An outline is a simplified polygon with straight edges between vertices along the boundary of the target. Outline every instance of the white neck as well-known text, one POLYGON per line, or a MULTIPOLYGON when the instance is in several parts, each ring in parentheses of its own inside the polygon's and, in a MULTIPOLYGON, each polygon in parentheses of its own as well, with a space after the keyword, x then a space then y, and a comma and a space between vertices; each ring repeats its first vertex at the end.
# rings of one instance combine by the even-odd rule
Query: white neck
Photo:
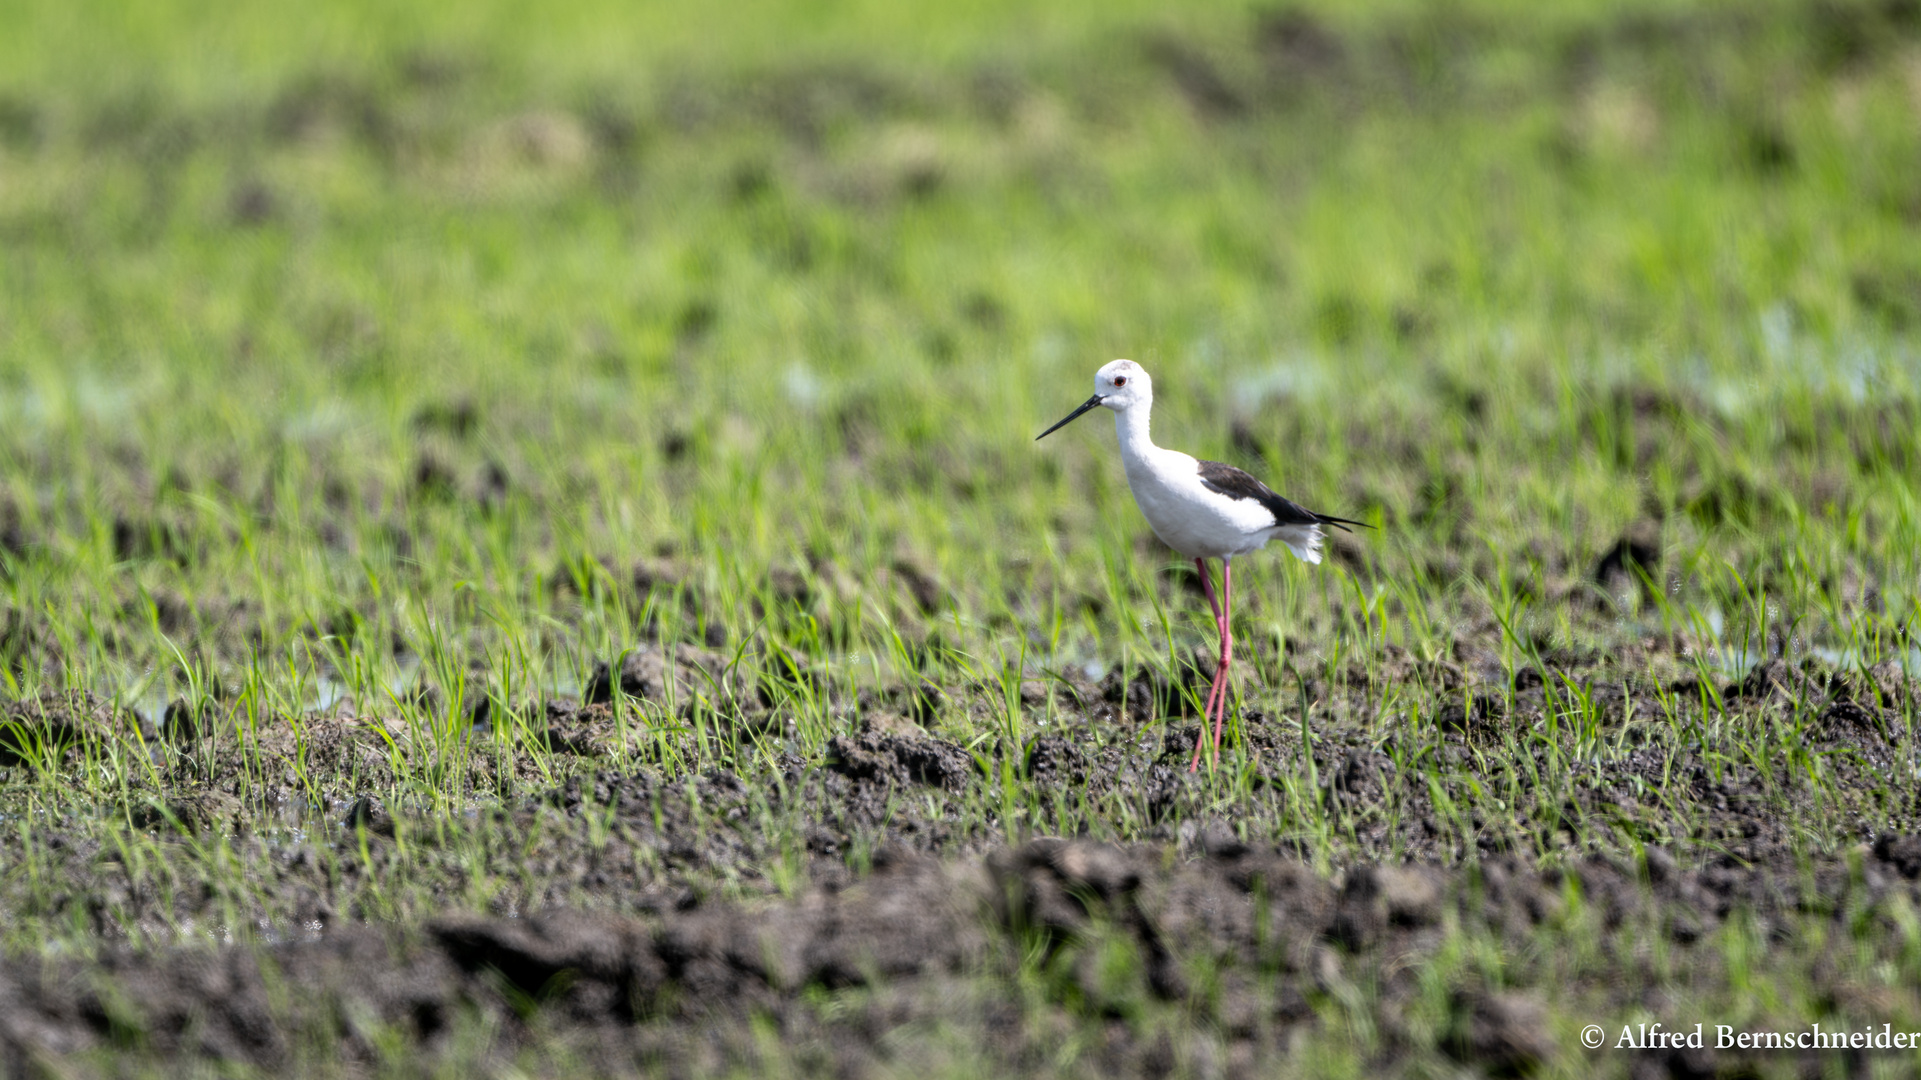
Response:
POLYGON ((1150 405, 1146 401, 1115 413, 1116 430, 1123 458, 1129 460, 1145 460, 1156 448, 1150 439, 1150 405))

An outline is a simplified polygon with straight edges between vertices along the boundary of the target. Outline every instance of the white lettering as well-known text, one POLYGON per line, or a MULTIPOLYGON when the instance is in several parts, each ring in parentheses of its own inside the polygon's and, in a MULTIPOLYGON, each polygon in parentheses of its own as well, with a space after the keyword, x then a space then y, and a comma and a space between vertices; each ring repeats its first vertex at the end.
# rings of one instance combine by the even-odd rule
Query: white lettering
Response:
MULTIPOLYGON (((1870 1050, 1921 1050, 1921 1031, 1895 1031, 1893 1023, 1883 1023, 1878 1030, 1850 1031, 1816 1022, 1798 1030, 1738 1031, 1731 1025, 1715 1024, 1711 1049, 1790 1050, 1865 1049, 1870 1050)), ((1661 1021, 1622 1025, 1613 1046, 1617 1049, 1649 1050, 1689 1048, 1710 1049, 1706 1024, 1698 1022, 1689 1027, 1670 1029, 1661 1021)))

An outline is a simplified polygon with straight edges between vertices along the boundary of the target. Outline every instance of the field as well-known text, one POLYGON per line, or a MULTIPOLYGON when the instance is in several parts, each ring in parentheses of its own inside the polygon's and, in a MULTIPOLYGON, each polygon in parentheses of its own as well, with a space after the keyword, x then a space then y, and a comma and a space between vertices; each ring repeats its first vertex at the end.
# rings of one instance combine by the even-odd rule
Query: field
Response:
POLYGON ((1921 6, 1910 0, 1510 3, 938 5, 314 4, 0 0, 0 727, 0 1059, 10 1075, 971 1076, 1914 1075, 1921 1049, 1716 1046, 1718 1034, 1921 1031, 1921 6), (1221 757, 1187 772, 1215 646, 1197 576, 1140 519, 1102 415, 1034 443, 1122 355, 1156 376, 1158 441, 1251 470, 1309 507, 1369 522, 1310 567, 1279 550, 1237 560, 1237 674, 1221 757), (1646 1033, 1700 1025, 1705 1045, 1668 1047, 1646 1033))

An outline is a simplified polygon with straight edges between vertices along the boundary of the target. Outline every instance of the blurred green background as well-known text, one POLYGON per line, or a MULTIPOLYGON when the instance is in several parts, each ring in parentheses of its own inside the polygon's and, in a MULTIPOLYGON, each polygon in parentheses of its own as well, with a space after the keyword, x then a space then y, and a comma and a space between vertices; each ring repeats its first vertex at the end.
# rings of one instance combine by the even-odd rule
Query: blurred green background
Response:
POLYGON ((1104 423, 1086 422, 1036 447, 1031 436, 1084 397, 1097 365, 1127 355, 1155 372, 1161 442, 1249 467, 1304 503, 1382 526, 1314 573, 1275 556, 1243 578, 1254 636, 1328 655, 1350 636, 1438 656, 1518 602, 1537 640, 1567 646, 1682 629, 1745 651, 1769 632, 1742 612, 1785 610, 1808 647, 1896 652, 1916 612, 1916 328, 1921 322, 1921 18, 1908 0, 1591 4, 427 4, 5 3, 0 38, 0 517, 9 693, 60 683, 149 698, 179 688, 192 656, 219 672, 281 656, 296 670, 344 670, 363 696, 442 638, 484 678, 562 688, 645 633, 737 644, 750 635, 884 678, 889 668, 1024 649, 1033 663, 1109 663, 1207 633, 1185 600, 1165 608, 1167 563, 1133 510, 1104 423), (1655 596, 1608 596, 1596 560, 1626 536, 1653 545, 1655 596))

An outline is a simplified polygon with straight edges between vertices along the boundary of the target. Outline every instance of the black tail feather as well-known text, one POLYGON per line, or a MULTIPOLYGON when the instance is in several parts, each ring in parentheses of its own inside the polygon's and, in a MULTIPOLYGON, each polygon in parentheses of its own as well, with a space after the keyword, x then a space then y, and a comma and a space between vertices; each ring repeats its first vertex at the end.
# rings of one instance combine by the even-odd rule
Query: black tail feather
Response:
POLYGON ((1315 517, 1319 524, 1330 525, 1344 532, 1351 532, 1350 525, 1370 529, 1375 527, 1370 524, 1350 519, 1346 519, 1317 513, 1315 517))

